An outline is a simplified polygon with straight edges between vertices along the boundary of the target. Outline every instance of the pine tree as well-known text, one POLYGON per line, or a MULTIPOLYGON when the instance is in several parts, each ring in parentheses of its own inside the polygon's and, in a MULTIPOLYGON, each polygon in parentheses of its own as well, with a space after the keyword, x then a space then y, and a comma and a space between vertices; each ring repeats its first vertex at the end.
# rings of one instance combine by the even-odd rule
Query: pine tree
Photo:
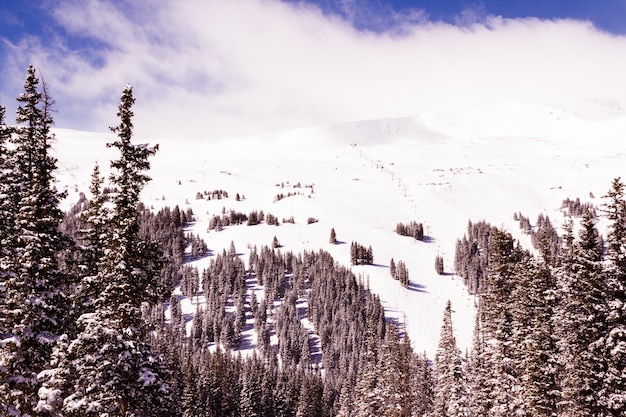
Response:
POLYGON ((438 275, 443 275, 444 273, 444 264, 443 257, 442 257, 439 255, 437 255, 435 259, 435 269, 438 275))
POLYGON ((295 416, 298 417, 322 417, 322 406, 323 386, 319 377, 319 376, 312 374, 308 374, 303 377, 300 392, 298 404, 295 416))
POLYGON ((77 322, 81 333, 69 343, 68 350, 71 366, 70 372, 73 377, 71 390, 64 401, 63 411, 69 416, 115 415, 120 416, 154 416, 166 414, 171 406, 170 392, 167 383, 169 373, 161 358, 153 353, 148 343, 148 328, 141 315, 141 306, 145 303, 153 305, 163 300, 164 292, 158 283, 158 271, 161 265, 158 247, 151 242, 142 241, 139 236, 139 193, 150 177, 142 173, 151 167, 147 159, 157 151, 144 145, 135 146, 131 143, 132 133, 132 107, 134 100, 131 87, 127 86, 124 90, 119 108, 120 125, 112 129, 118 136, 118 140, 109 145, 120 150, 120 159, 111 162, 112 172, 111 181, 117 190, 113 197, 113 207, 110 220, 111 233, 106 234, 103 255, 97 266, 97 278, 101 289, 94 301, 94 311, 81 315, 77 322))
POLYGON ((336 233, 334 228, 331 228, 330 234, 329 243, 334 244, 338 243, 337 242, 336 233))
POLYGON ((354 417, 364 417, 377 415, 382 415, 384 411, 384 402, 382 395, 381 381, 379 381, 378 352, 378 343, 373 336, 374 332, 370 329, 365 344, 365 354, 359 366, 356 387, 355 385, 353 400, 354 411, 351 415, 354 417))
POLYGON ((431 364, 425 353, 418 355, 413 355, 411 363, 411 385, 414 395, 411 415, 422 416, 428 415, 432 411, 434 392, 434 387, 435 383, 431 364))
POLYGON ((282 369, 279 373, 274 391, 274 412, 276 417, 289 417, 296 414, 299 397, 299 392, 298 381, 296 375, 295 367, 287 367, 282 369))
POLYGON ((608 256, 611 262, 608 272, 607 287, 607 327, 605 335, 597 342, 598 348, 603 350, 606 366, 601 393, 602 402, 605 408, 606 415, 615 416, 623 416, 626 412, 626 201, 624 195, 624 185, 618 177, 613 182, 612 187, 607 196, 609 200, 607 207, 608 218, 611 222, 608 238, 608 256))
POLYGON ((409 274, 409 272, 405 262, 401 260, 397 262, 397 266, 395 269, 396 273, 395 274, 395 278, 398 279, 403 287, 408 288, 410 283, 409 274))
POLYGON ((253 366, 251 362, 248 362, 242 372, 241 377, 241 390, 239 406, 240 417, 260 417, 262 414, 262 405, 260 401, 261 397, 261 379, 260 370, 253 366))
POLYGON ((417 389, 412 384, 411 378, 413 370, 411 366, 412 352, 408 335, 401 339, 398 327, 392 324, 388 326, 385 336, 385 341, 382 347, 382 356, 379 362, 379 376, 381 384, 381 394, 384 410, 384 415, 391 417, 407 417, 411 415, 411 411, 414 405, 414 391, 417 389))
POLYGON ((556 289, 555 281, 547 262, 551 251, 547 244, 541 247, 544 255, 543 261, 539 263, 526 251, 521 252, 516 267, 515 287, 511 296, 511 307, 513 319, 513 336, 514 364, 519 381, 518 411, 526 413, 526 415, 551 417, 555 415, 559 399, 559 388, 557 384, 557 363, 558 355, 554 333, 554 301, 556 289))
POLYGON ((110 232, 109 227, 110 213, 106 205, 109 197, 101 191, 104 180, 100 175, 99 165, 95 165, 93 171, 89 190, 92 196, 86 210, 80 213, 80 219, 84 226, 79 230, 78 243, 82 257, 81 265, 82 271, 81 281, 75 293, 77 308, 81 309, 81 313, 94 311, 93 302, 101 291, 101 283, 98 277, 100 260, 104 257, 104 237, 110 232))
POLYGON ((606 330, 606 310, 605 303, 606 293, 605 274, 601 255, 598 249, 598 234, 592 217, 588 211, 583 217, 578 240, 574 239, 571 222, 566 229, 567 233, 564 238, 565 246, 562 252, 561 266, 558 271, 560 307, 558 312, 557 329, 560 357, 559 361, 562 396, 561 404, 562 412, 569 417, 579 417, 591 415, 601 415, 600 392, 603 376, 603 362, 597 343, 606 330))
POLYGON ((487 416, 491 407, 490 391, 489 384, 486 378, 487 375, 485 346, 483 338, 483 332, 481 328, 480 318, 482 315, 479 309, 476 315, 473 336, 472 348, 468 360, 467 371, 468 405, 471 416, 487 416))
POLYGON ((457 347, 455 338, 453 332, 451 314, 451 304, 448 300, 444 313, 443 322, 439 344, 435 358, 436 374, 436 378, 433 413, 432 417, 456 417, 469 416, 466 381, 460 352, 457 347))
POLYGON ((22 294, 12 294, 18 290, 11 287, 17 284, 15 274, 16 269, 15 260, 16 239, 18 235, 16 224, 16 210, 18 199, 14 168, 13 164, 14 160, 9 149, 8 144, 11 138, 11 130, 4 122, 5 108, 0 105, 0 412, 7 415, 14 405, 9 397, 11 388, 8 382, 11 375, 10 360, 14 359, 9 343, 12 343, 14 323, 13 317, 8 313, 12 300, 8 297, 15 298, 14 305, 19 302, 22 294))
MULTIPOLYGON (((9 266, 9 262, 12 257, 11 250, 15 245, 12 242, 15 222, 14 217, 11 181, 12 175, 12 168, 9 164, 9 149, 7 145, 11 135, 11 129, 5 123, 5 107, 0 106, 0 311, 4 311, 3 307, 5 302, 4 283, 11 273, 9 266)), ((8 333, 6 320, 0 315, 0 334, 8 333)))
POLYGON ((485 372, 484 379, 486 389, 489 394, 489 416, 502 417, 511 415, 517 406, 516 395, 519 386, 515 366, 515 347, 513 341, 513 320, 512 313, 509 307, 509 298, 515 286, 516 272, 516 264, 520 256, 520 248, 515 246, 514 241, 510 234, 494 228, 492 232, 492 242, 489 262, 490 268, 486 278, 485 289, 480 298, 479 310, 480 314, 480 337, 483 341, 484 368, 485 372))
MULTIPOLYGON (((4 169, 11 168, 12 177, 4 191, 8 191, 8 198, 13 207, 9 211, 3 210, 3 221, 8 221, 8 229, 2 231, 4 259, 10 261, 3 265, 4 297, 0 309, 3 313, 1 327, 5 329, 0 338, 0 412, 9 415, 33 415, 38 401, 38 392, 41 382, 38 374, 48 368, 54 344, 65 329, 64 312, 67 308, 67 279, 58 266, 57 257, 65 244, 58 227, 63 215, 58 206, 63 195, 54 188, 54 173, 56 169, 56 160, 50 153, 54 136, 50 131, 53 121, 51 114, 52 101, 44 84, 41 88, 33 66, 28 69, 24 92, 19 96, 15 132, 11 139, 13 149, 4 169)), ((6 140, 6 128, 3 128, 3 140, 6 140)))
MULTIPOLYGON (((11 196, 13 194, 11 184, 12 172, 12 167, 9 163, 11 157, 8 145, 11 138, 12 129, 5 124, 5 107, 0 106, 0 257, 8 256, 10 247, 12 247, 7 240, 11 229, 14 224, 13 216, 14 200, 11 196)), ((7 264, 1 261, 0 268, 7 264)), ((0 273, 4 274, 6 272, 0 269, 0 273)), ((1 327, 0 332, 4 333, 1 327)))

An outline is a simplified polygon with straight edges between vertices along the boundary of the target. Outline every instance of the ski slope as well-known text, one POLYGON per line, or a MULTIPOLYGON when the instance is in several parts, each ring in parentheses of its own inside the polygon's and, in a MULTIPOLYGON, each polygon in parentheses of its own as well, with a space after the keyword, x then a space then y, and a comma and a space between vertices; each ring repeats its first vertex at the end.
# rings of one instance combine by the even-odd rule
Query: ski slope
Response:
MULTIPOLYGON (((352 122, 334 126, 304 128, 259 136, 211 141, 136 138, 136 142, 159 143, 160 149, 149 172, 153 179, 142 194, 145 204, 157 210, 164 206, 191 207, 198 220, 189 231, 202 237, 214 254, 228 249, 232 240, 246 263, 250 247, 270 245, 275 235, 285 251, 325 249, 342 265, 350 266, 350 242, 355 241, 373 248, 374 265, 350 267, 379 295, 388 315, 405 323, 415 350, 433 357, 437 346, 443 312, 447 300, 452 300, 454 328, 460 350, 464 351, 470 347, 474 318, 474 301, 452 269, 456 240, 465 233, 467 222, 485 219, 492 224, 507 229, 529 246, 529 237, 521 235, 512 213, 521 212, 533 221, 540 212, 547 214, 556 227, 562 223, 561 203, 566 197, 600 205, 612 179, 626 174, 626 160, 621 139, 626 136, 626 117, 614 108, 576 103, 560 107, 543 103, 505 102, 496 105, 444 112, 425 113, 404 118, 352 122), (226 227, 222 232, 208 231, 210 216, 220 215, 223 209, 247 213, 258 209, 282 219, 294 216, 295 224, 226 227), (406 262, 412 283, 407 290, 390 277, 388 265, 391 258, 406 262), (427 239, 423 242, 395 234, 396 223, 423 222, 427 239), (227 190, 229 199, 214 200, 196 199, 198 191, 227 190), (443 256, 446 275, 436 275, 434 265, 436 255, 443 256), (339 245, 328 243, 331 228, 335 228, 339 245), (276 202, 276 194, 298 193, 276 202), (309 217, 319 221, 308 225, 309 217), (235 201, 236 193, 245 198, 235 201)), ((113 136, 57 129, 56 149, 60 167, 59 186, 69 192, 66 208, 77 200, 79 191, 87 192, 92 166, 97 160, 104 173, 116 152, 104 146, 113 136)), ((195 313, 195 305, 185 303, 186 312, 195 313)), ((201 266, 209 257, 196 262, 201 266)))

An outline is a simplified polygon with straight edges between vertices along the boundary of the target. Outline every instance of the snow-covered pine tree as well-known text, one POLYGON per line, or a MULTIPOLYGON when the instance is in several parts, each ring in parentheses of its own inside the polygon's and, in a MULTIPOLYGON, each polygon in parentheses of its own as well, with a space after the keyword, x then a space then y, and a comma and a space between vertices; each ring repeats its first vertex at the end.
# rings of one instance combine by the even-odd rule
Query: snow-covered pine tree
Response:
POLYGON ((262 405, 260 401, 262 395, 261 390, 261 370, 256 367, 251 365, 252 361, 248 360, 242 371, 240 384, 241 388, 239 404, 239 411, 241 416, 252 417, 260 417, 262 414, 262 405))
POLYGON ((614 416, 622 416, 626 414, 626 201, 624 195, 624 185, 618 177, 612 184, 612 188, 607 195, 609 199, 607 206, 608 218, 611 222, 608 238, 608 256, 611 262, 608 272, 607 289, 607 330, 603 338, 598 341, 598 348, 603 349, 606 369, 600 394, 604 408, 605 415, 614 416))
POLYGON ((42 88, 32 65, 28 70, 23 93, 19 96, 15 132, 11 137, 11 152, 4 168, 12 171, 8 187, 9 201, 13 206, 5 218, 11 230, 5 230, 2 244, 9 262, 3 265, 3 277, 4 295, 1 307, 4 331, 0 337, 0 414, 15 416, 35 415, 40 385, 39 373, 47 369, 54 344, 64 330, 64 316, 67 300, 66 296, 67 280, 59 268, 57 257, 64 243, 58 227, 63 215, 58 205, 63 196, 54 188, 54 173, 56 169, 56 159, 51 156, 50 152, 54 136, 50 131, 53 121, 51 114, 52 101, 43 83, 42 88))
POLYGON ((516 396, 519 386, 514 366, 513 325, 513 318, 509 307, 511 294, 515 285, 516 275, 516 264, 519 259, 520 251, 510 234, 494 228, 491 233, 492 238, 491 251, 489 261, 489 269, 480 299, 480 328, 483 345, 484 368, 485 372, 484 379, 485 387, 488 394, 489 415, 495 417, 509 417, 515 410, 516 404, 516 396))
MULTIPOLYGON (((0 106, 0 285, 0 311, 5 311, 3 308, 5 300, 4 283, 10 273, 9 262, 12 257, 11 250, 14 246, 11 242, 15 224, 14 217, 14 213, 11 195, 11 174, 12 168, 9 164, 9 149, 7 145, 11 135, 11 128, 5 124, 5 114, 6 110, 4 106, 0 106)), ((7 333, 6 322, 4 315, 0 315, 0 334, 7 333)))
MULTIPOLYGON (((100 177, 100 169, 96 163, 93 170, 89 189, 91 196, 86 210, 80 213, 81 220, 84 225, 79 234, 79 241, 82 254, 82 263, 85 277, 98 275, 98 264, 104 255, 104 245, 103 238, 109 230, 109 222, 110 212, 106 206, 109 197, 103 191, 104 177, 100 177)), ((96 290, 90 295, 94 295, 99 292, 96 290)))
MULTIPOLYGON (((94 313, 94 301, 102 289, 98 274, 98 265, 104 254, 104 237, 108 231, 108 211, 104 205, 107 199, 101 188, 104 180, 100 175, 99 168, 96 164, 93 171, 90 191, 92 196, 86 209, 79 214, 81 222, 77 243, 80 251, 80 281, 71 294, 72 306, 72 311, 67 314, 75 320, 81 315, 94 313)), ((76 329, 75 324, 68 332, 59 339, 52 353, 51 368, 41 374, 42 384, 40 391, 40 399, 37 410, 41 415, 62 415, 63 399, 72 393, 72 382, 76 377, 68 350, 71 338, 76 336, 76 329)))
POLYGON ((556 287, 554 278, 546 259, 551 252, 546 240, 542 245, 543 260, 539 263, 526 251, 521 251, 516 266, 516 282, 511 298, 511 308, 513 319, 514 362, 519 383, 519 394, 516 399, 518 403, 517 410, 525 415, 539 417, 551 417, 555 415, 559 398, 559 388, 557 384, 557 361, 558 357, 553 327, 554 299, 556 287))
POLYGON ((118 136, 118 140, 109 145, 120 150, 120 158, 111 162, 112 172, 111 181, 116 188, 110 222, 111 231, 106 235, 103 255, 97 266, 97 276, 100 291, 93 303, 94 311, 82 314, 78 320, 80 334, 68 344, 68 355, 71 361, 72 387, 64 401, 63 412, 68 416, 155 416, 166 415, 172 403, 169 387, 166 383, 169 372, 161 358, 153 353, 148 343, 148 328, 142 317, 141 308, 143 304, 154 304, 163 300, 164 292, 158 284, 158 272, 161 262, 157 245, 139 238, 139 193, 149 178, 144 172, 150 168, 148 158, 156 153, 156 148, 132 144, 132 107, 134 100, 131 86, 124 88, 119 109, 120 125, 112 129, 118 136))
POLYGON ((320 376, 313 373, 306 373, 302 379, 298 404, 295 416, 298 417, 322 417, 322 408, 323 386, 320 376))
MULTIPOLYGON (((11 198, 12 190, 11 183, 13 167, 9 165, 10 153, 8 146, 12 130, 5 122, 5 116, 6 108, 0 105, 0 256, 4 257, 8 255, 10 246, 12 247, 6 239, 8 239, 10 230, 14 227, 14 199, 11 198)), ((0 274, 5 274, 4 268, 7 264, 4 262, 0 262, 0 274)), ((3 324, 0 320, 0 332, 4 333, 1 326, 3 324)), ((0 282, 3 282, 3 275, 0 275, 0 282)))
POLYGON ((469 416, 467 388, 466 383, 466 379, 461 354, 457 346, 453 331, 451 313, 451 303, 449 300, 444 311, 443 321, 438 348, 435 357, 436 375, 436 379, 432 417, 464 417, 469 416))
POLYGON ((414 403, 414 391, 417 389, 411 385, 411 361, 413 353, 410 346, 410 342, 406 334, 402 340, 397 326, 391 324, 386 327, 385 339, 381 351, 381 359, 379 362, 379 374, 384 411, 384 416, 396 417, 407 417, 411 415, 411 411, 414 403))
POLYGON ((12 406, 8 394, 10 387, 8 382, 10 374, 9 361, 12 356, 8 344, 12 343, 11 334, 13 330, 12 318, 8 313, 9 303, 7 283, 15 279, 14 251, 16 247, 15 240, 17 236, 15 216, 17 199, 16 193, 14 168, 11 163, 11 157, 8 145, 12 131, 5 123, 5 107, 0 106, 0 382, 0 409, 4 414, 8 414, 9 408, 12 406))
POLYGON ((432 368, 425 352, 421 355, 413 354, 411 361, 411 388, 413 396, 412 401, 411 416, 423 416, 428 415, 432 410, 434 392, 433 392, 435 383, 432 368))
POLYGON ((556 316, 556 332, 558 336, 560 384, 561 388, 560 415, 571 417, 579 417, 593 415, 601 415, 600 392, 603 376, 603 361, 597 343, 606 330, 606 279, 601 254, 598 250, 598 235, 592 215, 588 212, 583 215, 578 240, 574 238, 572 222, 566 225, 565 243, 561 257, 561 267, 557 270, 559 306, 556 316))
POLYGON ((378 342, 374 337, 375 331, 368 329, 364 348, 365 352, 359 364, 353 398, 353 412, 350 414, 354 417, 378 416, 383 415, 384 405, 382 394, 381 384, 379 380, 378 353, 379 349, 378 342))
POLYGON ((468 359, 466 375, 468 391, 468 405, 471 416, 486 416, 491 406, 490 393, 486 377, 487 377, 486 363, 485 344, 483 339, 484 335, 481 326, 481 312, 479 307, 476 315, 473 336, 472 348, 468 359))

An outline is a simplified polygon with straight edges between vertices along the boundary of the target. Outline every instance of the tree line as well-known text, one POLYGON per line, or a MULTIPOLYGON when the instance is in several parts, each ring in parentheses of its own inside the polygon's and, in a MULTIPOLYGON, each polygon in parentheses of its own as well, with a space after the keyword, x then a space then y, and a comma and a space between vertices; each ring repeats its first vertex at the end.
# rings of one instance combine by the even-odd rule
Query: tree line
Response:
MULTIPOLYGON (((533 255, 518 244, 509 233, 482 223, 468 227, 474 243, 465 238, 457 243, 457 263, 467 278, 466 282, 477 295, 478 311, 474 333, 474 342, 465 366, 458 366, 458 357, 447 360, 458 370, 449 374, 449 393, 456 393, 446 400, 445 411, 436 415, 479 416, 503 416, 515 413, 536 416, 619 416, 626 412, 626 318, 624 314, 626 278, 626 204, 623 184, 619 178, 612 182, 604 212, 610 223, 606 247, 595 225, 597 215, 591 209, 584 213, 575 235, 573 221, 567 221, 559 249, 555 254, 553 233, 546 233, 543 239, 536 239, 538 255, 533 255)), ((549 221, 544 217, 539 225, 541 230, 550 230, 549 221)))

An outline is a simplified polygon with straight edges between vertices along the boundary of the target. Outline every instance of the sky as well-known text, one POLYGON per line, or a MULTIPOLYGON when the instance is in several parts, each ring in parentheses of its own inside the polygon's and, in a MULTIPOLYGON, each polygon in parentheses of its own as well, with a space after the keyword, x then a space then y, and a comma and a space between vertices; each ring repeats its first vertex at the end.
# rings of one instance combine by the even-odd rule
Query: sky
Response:
POLYGON ((585 117, 620 116, 626 96, 626 0, 539 1, 391 0, 43 0, 34 2, 3 0, 0 4, 0 102, 11 116, 29 64, 33 64, 46 82, 55 103, 57 127, 103 132, 116 123, 118 100, 126 83, 134 87, 136 135, 147 138, 171 137, 212 138, 257 135, 272 131, 358 120, 419 115, 435 112, 457 112, 507 101, 533 101, 577 111, 585 117))

